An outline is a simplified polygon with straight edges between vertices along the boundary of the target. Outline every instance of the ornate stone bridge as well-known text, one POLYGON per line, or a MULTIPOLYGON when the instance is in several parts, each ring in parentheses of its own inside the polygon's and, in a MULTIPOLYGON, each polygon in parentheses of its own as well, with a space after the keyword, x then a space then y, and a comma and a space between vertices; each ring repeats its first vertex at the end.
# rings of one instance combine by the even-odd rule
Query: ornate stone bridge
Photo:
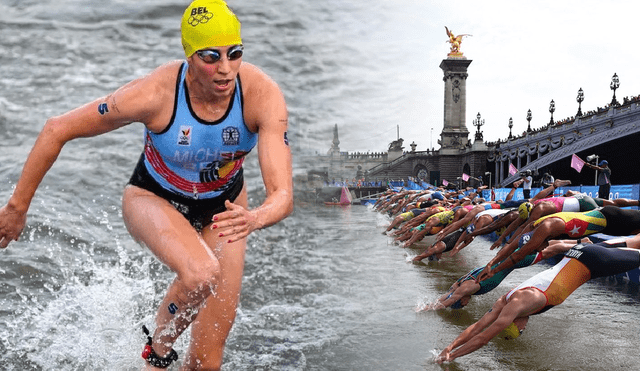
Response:
MULTIPOLYGON (((487 144, 494 149, 489 154, 488 161, 494 163, 493 168, 489 165, 494 175, 496 184, 507 185, 519 178, 519 174, 509 175, 509 164, 513 164, 519 171, 528 170, 534 171, 578 153, 603 144, 614 141, 640 132, 640 100, 626 101, 623 105, 607 107, 561 123, 549 124, 545 127, 526 134, 521 137, 487 144)), ((618 148, 622 152, 626 152, 630 155, 628 159, 637 158, 638 148, 618 148)))

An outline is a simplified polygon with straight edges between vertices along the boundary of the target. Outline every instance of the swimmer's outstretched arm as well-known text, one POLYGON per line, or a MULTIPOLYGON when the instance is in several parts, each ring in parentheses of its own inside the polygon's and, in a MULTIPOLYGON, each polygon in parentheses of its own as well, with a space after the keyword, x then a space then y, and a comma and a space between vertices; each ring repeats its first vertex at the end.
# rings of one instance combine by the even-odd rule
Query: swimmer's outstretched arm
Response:
MULTIPOLYGON (((477 276, 476 283, 487 279, 491 277, 496 273, 506 268, 507 264, 504 261, 509 261, 509 267, 517 263, 515 257, 508 259, 518 247, 519 243, 519 239, 514 237, 510 241, 509 243, 502 248, 490 262, 486 265, 484 270, 477 276)), ((524 250, 528 251, 527 254, 521 256, 520 260, 544 241, 545 237, 540 238, 544 232, 538 232, 537 228, 535 233, 539 234, 538 238, 534 240, 533 237, 517 252, 524 250)), ((524 231, 526 233, 534 229, 532 225, 529 229, 524 231)))
POLYGON ((627 248, 636 249, 640 249, 640 234, 638 234, 626 240, 627 248))
POLYGON ((456 282, 448 292, 441 297, 431 309, 449 308, 449 307, 466 296, 470 296, 479 291, 481 285, 477 283, 472 279, 464 280, 465 277, 463 277, 461 282, 456 282))
POLYGON ((476 206, 465 215, 464 217, 457 221, 451 223, 440 231, 438 235, 443 237, 452 232, 457 230, 461 227, 469 223, 474 220, 475 216, 479 213, 485 209, 481 206, 476 206))
POLYGON ((513 211, 502 215, 496 220, 485 226, 480 228, 476 228, 474 231, 469 234, 469 237, 474 237, 480 235, 488 234, 510 224, 512 221, 509 216, 509 213, 512 213, 513 211))
POLYGON ((521 218, 517 218, 521 221, 519 225, 515 230, 512 235, 511 240, 515 239, 519 239, 525 232, 526 231, 530 231, 529 225, 534 223, 529 223, 528 219, 526 220, 522 220, 521 218))
MULTIPOLYGON (((450 251, 449 256, 452 257, 454 256, 460 251, 471 243, 474 239, 475 238, 468 235, 465 236, 461 235, 461 236, 452 250, 450 251)), ((467 231, 463 232, 464 233, 467 231)))
POLYGON ((537 200, 549 197, 549 196, 553 196, 553 192, 554 192, 556 188, 558 188, 572 184, 570 183, 572 182, 568 180, 564 180, 556 179, 552 185, 547 187, 543 189, 532 198, 531 197, 531 201, 537 200))
MULTIPOLYGON (((578 244, 578 240, 570 240, 552 240, 548 241, 548 246, 541 251, 542 259, 547 259, 556 255, 564 253, 574 246, 578 244)), ((592 241, 588 238, 581 238, 580 243, 585 244, 592 244, 592 241)))
POLYGON ((446 248, 446 246, 444 242, 440 241, 433 244, 422 252, 421 254, 413 258, 413 261, 420 261, 433 255, 443 252, 446 248))
MULTIPOLYGON (((451 296, 452 296, 455 291, 459 286, 459 282, 455 282, 450 288, 447 292, 446 292, 439 298, 433 303, 426 306, 422 311, 435 310, 442 309, 446 309, 447 307, 448 306, 443 303, 451 296)), ((454 303, 455 301, 451 302, 454 303)))
POLYGON ((415 231, 415 233, 410 237, 408 241, 404 242, 405 243, 401 246, 404 247, 408 247, 412 245, 412 244, 422 240, 430 231, 432 227, 435 224, 431 221, 428 221, 425 225, 424 229, 420 231, 415 231))
POLYGON ((482 273, 478 278, 478 282, 489 278, 495 274, 516 264, 526 256, 534 251, 540 251, 548 246, 547 238, 556 236, 558 228, 564 229, 564 222, 556 218, 549 218, 534 228, 534 232, 531 236, 530 240, 515 252, 515 247, 517 247, 518 241, 513 241, 509 244, 509 248, 513 247, 513 251, 508 254, 502 254, 504 249, 500 251, 492 261, 494 264, 500 262, 497 266, 492 268, 488 274, 482 273))
POLYGON ((482 318, 462 332, 453 342, 446 347, 436 359, 437 363, 448 362, 472 352, 487 344, 490 340, 511 324, 516 317, 516 313, 501 315, 501 313, 506 304, 505 296, 502 296, 482 318))
POLYGON ((516 250, 518 246, 519 240, 515 238, 512 238, 509 243, 505 245, 502 249, 497 252, 495 257, 491 259, 489 263, 486 266, 484 271, 478 277, 478 281, 484 280, 484 273, 490 271, 493 266, 499 262, 503 260, 512 254, 516 250))
MULTIPOLYGON (((522 222, 518 221, 522 219, 518 218, 517 219, 510 223, 508 227, 506 229, 491 246, 489 250, 492 250, 502 245, 503 242, 508 239, 508 236, 518 229, 521 223, 522 222)), ((510 242, 517 237, 515 232, 509 241, 510 242)))
POLYGON ((165 94, 174 94, 175 86, 175 73, 171 73, 173 84, 165 77, 171 75, 166 71, 172 69, 177 72, 179 64, 169 63, 158 68, 145 77, 137 79, 123 86, 109 96, 103 97, 56 117, 49 118, 46 122, 25 162, 21 175, 7 204, 0 209, 0 248, 5 248, 11 240, 17 240, 26 223, 26 215, 36 191, 48 171, 52 166, 66 143, 77 138, 95 136, 112 131, 134 122, 141 122, 151 129, 161 130, 153 125, 158 123, 157 116, 163 107, 165 94), (151 92, 157 95, 152 97, 151 92))

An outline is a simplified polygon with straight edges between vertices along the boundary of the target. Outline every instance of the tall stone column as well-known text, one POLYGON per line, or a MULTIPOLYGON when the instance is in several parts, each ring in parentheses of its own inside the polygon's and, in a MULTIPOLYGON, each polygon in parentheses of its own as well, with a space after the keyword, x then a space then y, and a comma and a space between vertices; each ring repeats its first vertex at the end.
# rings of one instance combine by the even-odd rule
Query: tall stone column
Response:
POLYGON ((460 153, 460 150, 465 148, 470 140, 468 138, 469 132, 466 126, 466 89, 467 69, 472 61, 468 60, 464 57, 449 57, 441 62, 440 67, 444 73, 444 125, 441 134, 441 139, 437 141, 441 145, 440 152, 441 155, 452 155, 460 153))

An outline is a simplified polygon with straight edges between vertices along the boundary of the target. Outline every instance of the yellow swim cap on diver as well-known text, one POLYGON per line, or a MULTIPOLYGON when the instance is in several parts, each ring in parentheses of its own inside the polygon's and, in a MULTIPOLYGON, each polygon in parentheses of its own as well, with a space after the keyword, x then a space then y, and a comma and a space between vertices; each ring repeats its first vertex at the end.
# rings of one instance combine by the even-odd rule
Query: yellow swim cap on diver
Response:
POLYGON ((230 10, 225 2, 221 0, 195 0, 188 6, 183 15, 181 25, 182 44, 187 58, 199 50, 215 46, 224 46, 242 44, 241 35, 241 25, 234 13, 230 10))
POLYGON ((532 203, 526 202, 520 205, 518 209, 519 215, 520 218, 524 220, 528 219, 532 208, 534 208, 533 207, 532 203))
POLYGON ((516 325, 513 322, 498 335, 506 340, 510 340, 515 339, 521 335, 521 332, 516 325))

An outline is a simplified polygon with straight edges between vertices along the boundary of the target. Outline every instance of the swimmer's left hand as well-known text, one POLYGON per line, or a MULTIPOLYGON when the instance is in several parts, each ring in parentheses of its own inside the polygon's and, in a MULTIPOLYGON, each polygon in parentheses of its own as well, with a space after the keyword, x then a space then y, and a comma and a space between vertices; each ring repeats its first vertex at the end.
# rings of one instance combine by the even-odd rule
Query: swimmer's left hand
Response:
POLYGON ((234 242, 246 237, 252 232, 260 227, 256 214, 252 211, 226 200, 225 203, 226 211, 214 215, 212 220, 213 222, 210 228, 211 230, 215 229, 219 233, 219 237, 223 237, 229 243, 234 242))

